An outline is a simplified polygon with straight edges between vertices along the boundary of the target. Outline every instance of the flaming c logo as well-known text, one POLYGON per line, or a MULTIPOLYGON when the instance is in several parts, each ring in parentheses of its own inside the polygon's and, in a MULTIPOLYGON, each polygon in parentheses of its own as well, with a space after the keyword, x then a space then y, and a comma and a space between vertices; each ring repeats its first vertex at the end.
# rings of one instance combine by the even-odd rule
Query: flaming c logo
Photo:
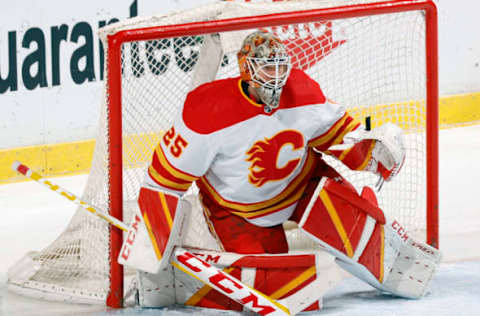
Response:
POLYGON ((277 165, 278 156, 283 146, 290 145, 294 148, 291 150, 298 150, 304 147, 304 140, 302 135, 300 132, 293 130, 285 130, 275 135, 271 138, 265 138, 265 140, 257 141, 247 152, 248 157, 245 161, 251 162, 251 166, 249 167, 250 173, 248 177, 250 182, 255 186, 260 187, 268 181, 275 181, 283 179, 292 173, 300 162, 301 158, 292 159, 279 168, 277 165))

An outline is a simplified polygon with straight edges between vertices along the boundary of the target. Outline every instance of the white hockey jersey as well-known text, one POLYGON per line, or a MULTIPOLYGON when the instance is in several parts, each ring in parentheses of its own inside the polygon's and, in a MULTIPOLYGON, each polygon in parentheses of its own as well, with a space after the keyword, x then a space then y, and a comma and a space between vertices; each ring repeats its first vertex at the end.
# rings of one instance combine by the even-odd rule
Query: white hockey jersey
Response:
MULTIPOLYGON (((271 226, 281 223, 290 217, 314 170, 315 162, 313 148, 329 154, 328 148, 342 142, 344 135, 361 125, 345 112, 344 108, 326 99, 317 83, 300 70, 293 69, 282 92, 279 107, 267 115, 262 105, 256 103, 243 93, 240 78, 231 78, 204 84, 188 94, 184 106, 176 117, 170 130, 166 132, 155 150, 151 164, 148 170, 147 185, 160 189, 169 190, 182 195, 195 180, 201 192, 220 206, 258 226, 271 226)), ((347 153, 333 153, 353 169, 362 170, 369 159, 371 150, 367 148, 362 159, 351 159, 347 153)))

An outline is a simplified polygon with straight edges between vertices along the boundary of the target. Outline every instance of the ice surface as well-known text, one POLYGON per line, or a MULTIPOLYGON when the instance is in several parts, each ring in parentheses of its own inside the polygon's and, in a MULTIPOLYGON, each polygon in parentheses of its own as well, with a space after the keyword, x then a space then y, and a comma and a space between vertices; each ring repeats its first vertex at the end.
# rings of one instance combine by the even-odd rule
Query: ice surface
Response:
MULTIPOLYGON (((421 300, 407 300, 381 294, 369 286, 353 278, 346 278, 324 296, 324 310, 317 312, 301 313, 305 315, 409 315, 480 315, 480 202, 480 186, 478 182, 480 175, 480 125, 440 131, 440 247, 444 254, 444 261, 434 279, 429 293, 421 300)), ((119 310, 114 310, 101 306, 75 305, 40 301, 19 296, 6 290, 6 273, 8 268, 28 251, 41 249, 58 236, 76 209, 75 205, 33 182, 26 182, 0 186, 0 209, 3 215, 0 226, 0 315, 26 315, 30 316, 43 315, 100 315, 104 316, 125 315, 244 315, 240 313, 180 307, 171 307, 163 309, 143 309, 132 307, 119 310)), ((86 180, 86 176, 55 178, 54 181, 72 192, 80 195, 86 180)))

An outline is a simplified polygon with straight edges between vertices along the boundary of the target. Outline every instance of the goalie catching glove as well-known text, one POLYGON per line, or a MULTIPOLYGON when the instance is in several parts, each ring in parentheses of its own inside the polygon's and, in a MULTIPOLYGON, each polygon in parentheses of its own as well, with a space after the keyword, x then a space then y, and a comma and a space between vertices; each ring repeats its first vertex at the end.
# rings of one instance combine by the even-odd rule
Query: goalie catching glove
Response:
POLYGON ((403 165, 405 158, 405 146, 403 140, 403 133, 401 129, 392 123, 387 123, 370 131, 359 129, 346 134, 343 140, 344 143, 330 147, 328 151, 334 156, 341 160, 348 166, 355 170, 364 170, 379 174, 383 179, 388 181, 398 174, 403 165), (349 161, 364 161, 358 166, 354 165, 349 161))

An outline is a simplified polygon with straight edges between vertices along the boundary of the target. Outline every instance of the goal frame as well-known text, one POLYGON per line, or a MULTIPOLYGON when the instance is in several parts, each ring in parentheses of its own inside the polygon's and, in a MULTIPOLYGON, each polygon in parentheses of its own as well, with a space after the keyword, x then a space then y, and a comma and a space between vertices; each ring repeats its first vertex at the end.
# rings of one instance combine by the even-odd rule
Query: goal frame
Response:
MULTIPOLYGON (((108 71, 107 81, 108 97, 108 139, 109 161, 108 166, 110 214, 118 219, 123 221, 123 194, 122 190, 123 176, 122 116, 121 59, 121 46, 125 43, 142 40, 149 40, 185 36, 189 36, 247 29, 255 27, 259 28, 302 23, 317 22, 321 20, 333 20, 341 18, 350 18, 411 11, 423 11, 425 15, 426 87, 426 210, 426 242, 434 247, 439 248, 439 216, 438 193, 439 176, 438 167, 438 101, 439 97, 438 86, 438 15, 436 6, 433 0, 394 0, 382 2, 342 6, 327 8, 235 18, 221 20, 162 26, 150 27, 120 31, 107 37, 108 45, 108 58, 106 66, 108 71)), ((110 290, 106 302, 108 306, 118 308, 123 306, 123 268, 116 260, 119 254, 122 243, 122 231, 114 227, 110 227, 109 239, 110 243, 110 290)))

